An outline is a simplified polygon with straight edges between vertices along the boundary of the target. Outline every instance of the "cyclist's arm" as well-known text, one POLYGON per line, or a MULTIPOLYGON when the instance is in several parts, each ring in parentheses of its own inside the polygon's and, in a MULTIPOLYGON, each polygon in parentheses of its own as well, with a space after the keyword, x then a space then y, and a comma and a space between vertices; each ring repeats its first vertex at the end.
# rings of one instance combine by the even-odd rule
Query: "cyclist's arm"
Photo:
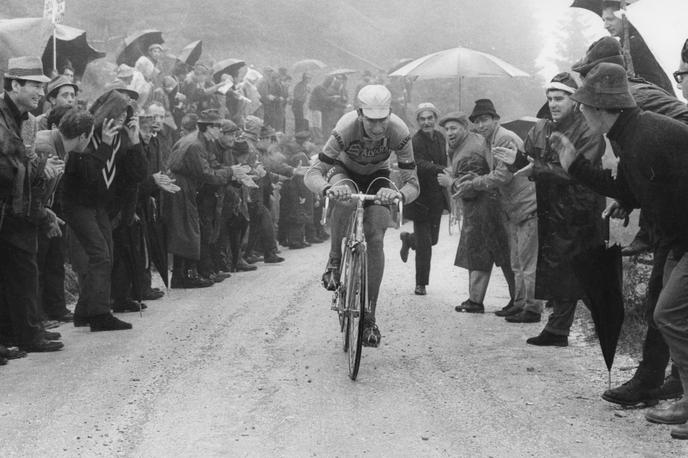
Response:
POLYGON ((322 151, 318 156, 311 167, 307 171, 304 177, 304 182, 307 188, 318 195, 323 195, 324 191, 330 186, 325 177, 328 172, 335 164, 341 150, 336 139, 331 135, 328 140, 322 151))
POLYGON ((397 158, 400 175, 403 185, 400 191, 403 197, 404 203, 410 203, 418 197, 420 188, 415 163, 411 138, 407 128, 405 134, 394 148, 397 158))

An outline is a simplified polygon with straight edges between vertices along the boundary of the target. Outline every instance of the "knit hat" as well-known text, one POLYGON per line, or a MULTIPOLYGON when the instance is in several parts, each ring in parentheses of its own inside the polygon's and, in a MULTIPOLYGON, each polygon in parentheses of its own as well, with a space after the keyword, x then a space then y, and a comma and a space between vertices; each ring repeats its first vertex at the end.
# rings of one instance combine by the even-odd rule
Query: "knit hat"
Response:
POLYGON ((32 56, 23 56, 8 59, 8 71, 3 75, 7 79, 14 79, 46 83, 51 80, 43 74, 43 66, 40 58, 32 56))
POLYGON ((494 118, 499 119, 500 117, 497 113, 493 103, 490 99, 480 99, 475 101, 475 106, 469 118, 470 122, 474 122, 477 117, 484 115, 489 115, 494 118))
POLYGON ((569 72, 561 72, 553 77, 551 81, 547 84, 545 88, 545 92, 553 90, 562 91, 570 95, 574 93, 578 89, 578 85, 569 72))
POLYGON ((357 97, 359 102, 358 106, 362 111, 364 116, 373 119, 380 119, 385 118, 390 115, 391 99, 391 93, 384 85, 365 85, 359 92, 357 97))
POLYGON ((620 65, 604 62, 599 64, 591 70, 581 86, 570 98, 582 104, 596 108, 607 109, 619 109, 632 108, 638 106, 629 91, 627 78, 625 69, 620 65))
POLYGON ((415 118, 417 119, 420 114, 424 111, 428 111, 432 112, 435 116, 437 118, 439 118, 439 112, 437 108, 436 108, 434 104, 427 102, 423 103, 420 103, 417 108, 415 112, 415 118))
POLYGON ((453 121, 458 122, 466 127, 470 127, 471 123, 468 116, 464 113, 459 111, 455 111, 448 114, 441 118, 439 122, 440 126, 444 127, 447 122, 453 121))
POLYGON ((612 37, 608 36, 602 38, 591 44, 586 53, 585 57, 580 60, 571 67, 572 71, 578 72, 584 79, 589 71, 601 62, 613 63, 622 66, 626 66, 619 41, 612 37))

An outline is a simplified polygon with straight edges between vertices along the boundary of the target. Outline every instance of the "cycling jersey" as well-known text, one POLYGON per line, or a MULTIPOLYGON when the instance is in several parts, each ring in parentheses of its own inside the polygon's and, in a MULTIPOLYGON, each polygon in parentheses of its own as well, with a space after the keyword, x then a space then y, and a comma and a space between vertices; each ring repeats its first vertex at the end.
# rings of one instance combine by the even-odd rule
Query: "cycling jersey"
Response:
POLYGON ((398 116, 391 114, 384 136, 379 140, 372 139, 367 136, 357 111, 353 111, 343 115, 337 123, 321 153, 316 161, 306 174, 305 182, 311 191, 321 194, 328 184, 324 177, 333 166, 340 166, 344 169, 358 175, 370 175, 382 170, 390 170, 390 157, 393 151, 396 155, 403 185, 400 191, 403 195, 406 203, 413 201, 419 193, 419 186, 413 154, 411 138, 408 128, 398 116))

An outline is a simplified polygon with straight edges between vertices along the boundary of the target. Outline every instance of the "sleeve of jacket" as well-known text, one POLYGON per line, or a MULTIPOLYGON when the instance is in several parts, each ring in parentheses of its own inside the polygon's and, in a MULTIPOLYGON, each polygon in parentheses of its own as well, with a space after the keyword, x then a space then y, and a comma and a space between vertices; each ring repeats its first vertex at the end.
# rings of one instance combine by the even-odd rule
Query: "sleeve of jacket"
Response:
POLYGON ((186 152, 184 159, 184 165, 189 174, 201 180, 205 183, 213 185, 223 185, 228 183, 231 176, 231 169, 228 168, 212 169, 209 163, 205 158, 199 145, 191 145, 186 152))
POLYGON ((570 166, 568 171, 571 176, 589 188, 601 195, 613 198, 618 200, 624 208, 629 209, 638 208, 639 204, 631 192, 624 177, 623 168, 620 163, 618 169, 616 178, 612 177, 610 170, 597 167, 589 160, 580 154, 570 166))
POLYGON ((415 134, 412 139, 413 152, 416 164, 418 175, 427 176, 440 173, 444 170, 444 167, 431 161, 432 157, 425 143, 415 134))
POLYGON ((125 152, 124 158, 121 162, 128 182, 137 184, 142 182, 147 178, 148 168, 148 162, 141 143, 133 145, 129 144, 125 152))
POLYGON ((394 131, 394 134, 391 139, 392 145, 392 149, 396 152, 400 174, 403 185, 399 191, 403 197, 404 203, 410 203, 418 197, 420 190, 415 161, 413 147, 410 134, 405 124, 401 123, 398 129, 394 131))

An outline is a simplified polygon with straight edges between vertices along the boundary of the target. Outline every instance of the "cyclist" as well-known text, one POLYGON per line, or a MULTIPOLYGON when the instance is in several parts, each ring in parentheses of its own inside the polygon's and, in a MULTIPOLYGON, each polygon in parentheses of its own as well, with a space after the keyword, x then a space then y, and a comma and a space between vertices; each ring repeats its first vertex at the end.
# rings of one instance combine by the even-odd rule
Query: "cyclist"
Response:
POLYGON ((335 202, 331 215, 332 229, 331 246, 327 268, 322 278, 324 287, 333 291, 337 285, 341 255, 341 241, 345 233, 350 216, 354 209, 349 200, 356 188, 347 179, 353 181, 361 192, 377 195, 377 199, 365 203, 364 228, 368 249, 368 293, 371 313, 364 316, 363 345, 377 347, 381 338, 380 332, 375 322, 375 310, 384 268, 383 238, 391 216, 388 205, 400 198, 405 204, 413 201, 419 193, 419 187, 409 129, 399 117, 390 112, 391 95, 388 89, 381 85, 369 85, 362 88, 358 94, 359 108, 346 114, 340 118, 316 161, 306 173, 305 182, 311 191, 331 197, 335 202), (403 185, 399 192, 390 188, 387 179, 390 174, 389 158, 393 151, 396 155, 403 185))

